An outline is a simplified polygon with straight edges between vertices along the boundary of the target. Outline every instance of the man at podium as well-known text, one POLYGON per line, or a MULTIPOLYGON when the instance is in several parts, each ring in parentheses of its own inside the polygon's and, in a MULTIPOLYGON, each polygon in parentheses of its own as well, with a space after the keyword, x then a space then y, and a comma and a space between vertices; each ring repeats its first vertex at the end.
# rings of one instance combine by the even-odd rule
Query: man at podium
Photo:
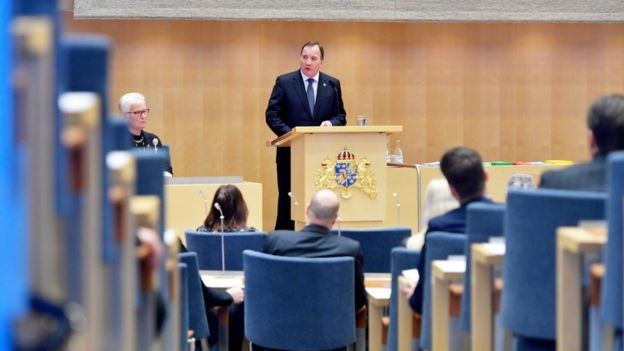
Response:
MULTIPOLYGON (((266 123, 278 137, 287 133, 296 126, 342 126, 346 124, 346 112, 344 108, 339 80, 326 74, 320 72, 324 57, 324 48, 320 43, 312 41, 302 45, 300 56, 300 69, 293 72, 281 75, 277 78, 271 94, 266 112, 266 123)), ((278 191, 278 208, 275 229, 281 229, 290 230, 294 229, 294 223, 291 219, 289 191, 291 191, 290 166, 290 147, 279 147, 276 152, 276 156, 278 191)))

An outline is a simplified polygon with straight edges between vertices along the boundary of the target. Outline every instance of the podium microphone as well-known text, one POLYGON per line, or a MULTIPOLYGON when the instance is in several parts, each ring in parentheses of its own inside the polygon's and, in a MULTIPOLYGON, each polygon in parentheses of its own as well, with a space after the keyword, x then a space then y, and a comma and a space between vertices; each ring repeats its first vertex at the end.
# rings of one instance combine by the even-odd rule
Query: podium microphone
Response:
POLYGON ((338 99, 339 101, 339 96, 338 91, 336 87, 331 80, 327 80, 326 83, 330 85, 332 87, 334 94, 334 101, 335 113, 336 115, 339 114, 339 104, 338 99))
POLYGON ((400 203, 398 197, 398 195, 395 191, 392 195, 395 203, 397 214, 397 226, 400 226, 400 203))
POLYGON ((220 213, 221 231, 221 252, 222 258, 221 256, 222 262, 222 271, 225 271, 225 262, 224 241, 224 217, 223 212, 219 203, 215 201, 214 206, 220 213))
POLYGON ((157 146, 159 142, 158 138, 154 138, 152 141, 152 143, 154 147, 155 153, 157 153, 157 146))
POLYGON ((293 203, 296 207, 298 205, 298 201, 297 200, 293 194, 292 192, 288 192, 288 196, 290 197, 293 202, 293 203))
POLYGON ((205 196, 202 190, 200 188, 197 193, 203 200, 204 204, 204 208, 205 216, 209 215, 208 214, 208 200, 205 196))

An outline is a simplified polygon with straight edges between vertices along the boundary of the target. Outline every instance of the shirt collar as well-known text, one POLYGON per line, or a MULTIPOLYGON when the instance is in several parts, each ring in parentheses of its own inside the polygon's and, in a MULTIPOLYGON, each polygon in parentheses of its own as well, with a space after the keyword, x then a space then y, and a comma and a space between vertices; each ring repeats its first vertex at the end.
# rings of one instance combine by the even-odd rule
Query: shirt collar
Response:
MULTIPOLYGON (((304 82, 308 82, 307 81, 310 77, 307 77, 300 69, 300 73, 304 82)), ((314 77, 311 77, 314 81, 318 83, 320 74, 320 70, 314 77)))
POLYGON ((312 224, 307 224, 302 230, 302 231, 318 233, 318 234, 322 234, 326 235, 330 233, 331 230, 328 228, 320 225, 312 224))

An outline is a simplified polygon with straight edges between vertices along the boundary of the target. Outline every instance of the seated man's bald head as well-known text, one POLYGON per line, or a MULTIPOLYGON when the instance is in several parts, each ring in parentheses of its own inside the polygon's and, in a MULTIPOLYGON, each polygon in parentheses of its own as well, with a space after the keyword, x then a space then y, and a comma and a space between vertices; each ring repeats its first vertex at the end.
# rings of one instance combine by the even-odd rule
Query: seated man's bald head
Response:
POLYGON ((308 220, 310 224, 316 224, 331 228, 337 219, 339 207, 339 197, 332 191, 327 189, 323 189, 314 194, 307 209, 308 220))

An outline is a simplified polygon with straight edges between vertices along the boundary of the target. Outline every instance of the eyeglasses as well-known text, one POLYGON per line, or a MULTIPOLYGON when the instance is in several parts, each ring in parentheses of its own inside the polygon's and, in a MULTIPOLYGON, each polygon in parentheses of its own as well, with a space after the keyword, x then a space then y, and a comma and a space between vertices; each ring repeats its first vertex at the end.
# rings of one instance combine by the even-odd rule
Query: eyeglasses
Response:
POLYGON ((149 108, 147 109, 137 111, 133 111, 127 112, 132 114, 137 117, 138 117, 144 114, 147 116, 148 115, 149 115, 150 110, 149 108))

